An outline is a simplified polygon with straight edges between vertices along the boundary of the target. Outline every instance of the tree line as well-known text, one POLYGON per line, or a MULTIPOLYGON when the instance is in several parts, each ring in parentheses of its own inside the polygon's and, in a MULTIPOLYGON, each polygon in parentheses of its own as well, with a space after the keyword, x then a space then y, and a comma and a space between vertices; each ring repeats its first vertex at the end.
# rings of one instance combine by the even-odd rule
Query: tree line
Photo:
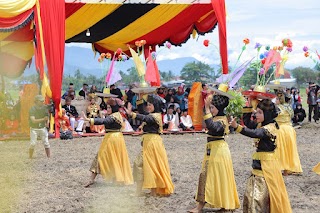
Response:
MULTIPOLYGON (((185 64, 180 73, 179 79, 185 80, 185 83, 190 85, 194 82, 213 83, 221 74, 221 66, 216 69, 205 63, 197 61, 199 62, 192 62, 185 64)), ((99 88, 103 88, 105 85, 105 76, 98 76, 90 74, 84 76, 78 68, 73 75, 64 75, 62 89, 65 91, 68 87, 70 82, 72 82, 76 89, 80 89, 83 83, 86 83, 90 85, 95 85, 99 88)), ((304 83, 311 81, 315 82, 319 82, 320 78, 320 68, 318 65, 313 69, 300 66, 288 71, 292 77, 296 78, 297 84, 298 87, 303 86, 304 83)), ((239 81, 238 85, 247 89, 252 85, 256 83, 256 71, 254 67, 255 65, 253 61, 239 81)), ((132 67, 125 71, 120 71, 122 78, 122 84, 127 85, 139 82, 139 78, 135 67, 132 67)), ((178 76, 175 76, 171 70, 165 72, 160 70, 161 81, 169 81, 173 80, 178 76)), ((34 74, 26 77, 20 78, 20 81, 36 83, 39 82, 38 75, 34 74)), ((275 70, 275 67, 270 68, 275 70)))

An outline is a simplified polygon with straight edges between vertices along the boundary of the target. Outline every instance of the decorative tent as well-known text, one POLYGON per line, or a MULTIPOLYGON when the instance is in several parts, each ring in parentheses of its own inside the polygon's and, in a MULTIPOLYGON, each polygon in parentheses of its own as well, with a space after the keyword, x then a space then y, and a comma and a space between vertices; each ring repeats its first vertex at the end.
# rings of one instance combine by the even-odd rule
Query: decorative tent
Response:
POLYGON ((46 78, 44 74, 44 64, 47 64, 49 81, 53 100, 56 104, 57 110, 60 103, 64 58, 64 42, 81 42, 92 43, 93 51, 106 52, 113 52, 119 47, 129 55, 127 44, 133 46, 135 41, 144 39, 152 48, 169 40, 173 45, 180 45, 188 40, 191 34, 204 34, 213 30, 218 23, 219 28, 220 48, 224 74, 228 72, 225 9, 225 0, 214 0, 204 3, 195 2, 187 3, 160 3, 140 2, 136 3, 123 1, 118 3, 113 0, 111 4, 101 0, 83 2, 79 1, 49 0, 2 0, 0 4, 0 75, 11 77, 20 76, 35 54, 36 66, 42 79, 46 78))

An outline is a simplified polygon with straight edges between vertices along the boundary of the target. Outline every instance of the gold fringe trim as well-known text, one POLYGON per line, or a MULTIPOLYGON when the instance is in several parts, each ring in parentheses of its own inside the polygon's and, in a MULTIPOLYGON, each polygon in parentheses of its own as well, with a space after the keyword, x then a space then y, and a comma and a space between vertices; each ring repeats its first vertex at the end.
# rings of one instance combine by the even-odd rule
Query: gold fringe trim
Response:
POLYGON ((161 113, 151 113, 150 115, 154 118, 156 122, 159 126, 158 130, 160 134, 161 133, 163 132, 163 128, 162 119, 161 113))
POLYGON ((210 119, 208 118, 212 118, 212 114, 210 113, 203 116, 204 121, 205 120, 210 119))
POLYGON ((124 125, 123 118, 119 112, 114 112, 116 113, 113 113, 109 116, 112 117, 115 121, 115 122, 122 126, 123 128, 124 125))

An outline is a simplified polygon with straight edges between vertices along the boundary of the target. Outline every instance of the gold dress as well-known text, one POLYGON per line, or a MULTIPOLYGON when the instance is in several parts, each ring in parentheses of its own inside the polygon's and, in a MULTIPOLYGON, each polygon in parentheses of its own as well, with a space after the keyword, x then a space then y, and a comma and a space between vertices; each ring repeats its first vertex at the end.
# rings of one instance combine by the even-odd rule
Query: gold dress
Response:
POLYGON ((253 154, 252 173, 247 182, 243 205, 243 213, 291 213, 292 211, 289 198, 287 192, 283 179, 275 151, 276 147, 276 141, 275 141, 278 131, 274 123, 270 123, 257 129, 250 129, 239 125, 236 131, 246 136, 257 139, 256 144, 257 148, 255 153, 253 154))
POLYGON ((280 165, 281 170, 286 170, 290 172, 298 173, 302 173, 302 170, 299 156, 297 148, 296 137, 296 132, 291 123, 291 118, 293 115, 293 111, 290 105, 286 104, 282 104, 278 106, 280 110, 280 114, 275 119, 279 126, 279 130, 277 136, 276 142, 277 144, 276 153, 278 157, 280 165))
POLYGON ((311 170, 313 171, 319 175, 320 175, 320 163, 319 163, 311 170))
POLYGON ((162 119, 160 113, 153 113, 146 115, 139 114, 133 113, 133 118, 140 120, 146 124, 143 127, 143 132, 145 133, 142 138, 142 144, 143 148, 142 151, 136 159, 134 163, 134 167, 133 170, 134 174, 134 178, 136 182, 143 182, 142 187, 144 189, 155 189, 158 195, 168 195, 172 194, 174 190, 174 186, 171 179, 170 169, 169 165, 166 151, 160 135, 158 134, 162 133, 162 119))
POLYGON ((211 114, 204 115, 205 122, 208 129, 208 135, 207 139, 206 150, 202 164, 201 172, 199 178, 198 188, 196 196, 196 201, 206 203, 207 206, 214 208, 235 209, 240 207, 240 205, 234 175, 233 165, 229 148, 224 138, 229 132, 229 125, 226 116, 217 116, 213 118, 211 114))
POLYGON ((129 184, 133 184, 133 179, 132 172, 124 138, 121 129, 123 125, 122 117, 120 113, 116 112, 105 118, 97 118, 91 119, 91 125, 96 124, 100 125, 104 124, 107 133, 106 133, 102 142, 99 149, 98 153, 96 157, 93 161, 91 166, 90 171, 94 173, 99 173, 103 176, 105 180, 109 181, 113 181, 118 183, 127 185, 129 184))

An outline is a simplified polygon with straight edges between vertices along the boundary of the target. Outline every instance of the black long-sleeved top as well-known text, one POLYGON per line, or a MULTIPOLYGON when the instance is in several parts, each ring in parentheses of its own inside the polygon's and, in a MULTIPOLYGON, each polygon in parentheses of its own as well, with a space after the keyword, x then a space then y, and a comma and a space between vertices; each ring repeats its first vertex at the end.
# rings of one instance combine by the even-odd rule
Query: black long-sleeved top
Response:
POLYGON ((227 123, 227 120, 225 116, 218 116, 213 119, 212 117, 205 119, 206 126, 208 130, 207 134, 211 136, 221 136, 221 138, 225 135, 225 131, 226 125, 223 121, 224 119, 227 123))
MULTIPOLYGON (((276 128, 274 123, 270 123, 266 125, 256 129, 250 129, 246 127, 241 128, 237 127, 237 132, 239 132, 244 135, 249 137, 258 139, 256 152, 273 152, 276 148, 276 142, 275 144, 276 134, 274 130, 276 129, 276 128), (241 130, 241 131, 238 130, 242 129, 241 130)), ((260 160, 253 159, 252 166, 253 169, 257 169, 262 170, 260 160)))
POLYGON ((115 131, 117 131, 121 129, 122 127, 122 121, 119 119, 123 119, 122 118, 119 112, 117 112, 110 115, 105 118, 94 118, 94 125, 104 125, 107 133, 109 130, 110 132, 115 131))
POLYGON ((142 101, 141 103, 137 103, 138 105, 137 104, 139 114, 135 114, 135 119, 137 119, 143 122, 145 122, 145 124, 143 127, 143 132, 146 133, 154 133, 158 134, 161 133, 162 122, 161 115, 160 113, 148 113, 144 110, 142 101))

